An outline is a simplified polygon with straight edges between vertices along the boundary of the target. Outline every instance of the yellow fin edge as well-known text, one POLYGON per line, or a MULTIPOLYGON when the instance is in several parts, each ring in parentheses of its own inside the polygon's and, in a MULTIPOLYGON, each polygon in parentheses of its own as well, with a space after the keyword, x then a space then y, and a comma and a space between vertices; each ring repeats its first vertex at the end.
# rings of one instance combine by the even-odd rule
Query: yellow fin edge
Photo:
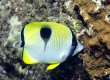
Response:
POLYGON ((56 64, 51 64, 45 69, 47 70, 51 70, 55 68, 61 64, 59 63, 54 63, 56 64))
POLYGON ((25 49, 24 50, 23 55, 23 59, 24 63, 29 64, 37 64, 38 62, 29 55, 25 49))

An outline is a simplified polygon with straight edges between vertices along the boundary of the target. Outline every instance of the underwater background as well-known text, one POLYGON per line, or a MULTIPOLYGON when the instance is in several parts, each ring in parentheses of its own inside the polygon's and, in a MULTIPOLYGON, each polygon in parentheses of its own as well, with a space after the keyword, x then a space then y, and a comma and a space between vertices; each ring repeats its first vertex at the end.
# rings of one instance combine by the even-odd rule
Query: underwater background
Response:
POLYGON ((0 0, 0 80, 94 80, 110 80, 110 29, 110 0, 0 0), (29 23, 34 21, 48 21, 57 22, 68 26, 73 32, 76 36, 79 41, 84 45, 84 49, 81 52, 74 56, 69 58, 59 66, 53 70, 49 71, 45 71, 46 64, 28 65, 25 64, 20 60, 16 57, 16 51, 9 51, 4 47, 4 43, 7 39, 9 35, 10 28, 10 24, 9 23, 12 16, 17 16, 24 26, 29 23))

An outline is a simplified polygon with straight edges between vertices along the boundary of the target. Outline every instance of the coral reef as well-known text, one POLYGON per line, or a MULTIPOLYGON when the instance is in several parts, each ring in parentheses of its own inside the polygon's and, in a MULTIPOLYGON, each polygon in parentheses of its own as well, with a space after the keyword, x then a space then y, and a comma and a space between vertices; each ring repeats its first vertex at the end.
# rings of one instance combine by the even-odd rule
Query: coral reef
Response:
POLYGON ((105 80, 109 80, 110 68, 110 38, 109 9, 110 1, 108 0, 0 0, 0 29, 0 79, 3 80, 36 80, 34 79, 41 80, 89 80, 94 79, 105 80), (54 70, 50 71, 45 71, 46 64, 31 65, 27 65, 22 62, 16 55, 21 56, 17 54, 18 50, 23 50, 21 49, 11 51, 7 50, 4 46, 4 44, 7 40, 7 39, 10 34, 10 29, 16 20, 17 20, 21 22, 23 27, 24 26, 29 22, 38 21, 52 21, 56 22, 61 23, 68 26, 74 33, 80 41, 84 46, 84 50, 75 56, 67 58, 69 59, 63 63, 58 67, 54 70), (11 20, 11 18, 15 16, 18 17, 18 19, 15 17, 14 21, 11 20), (11 21, 12 23, 10 25, 10 19, 11 21), (79 54, 79 59, 78 57, 79 54))
POLYGON ((110 12, 108 12, 105 16, 105 21, 110 24, 110 12))

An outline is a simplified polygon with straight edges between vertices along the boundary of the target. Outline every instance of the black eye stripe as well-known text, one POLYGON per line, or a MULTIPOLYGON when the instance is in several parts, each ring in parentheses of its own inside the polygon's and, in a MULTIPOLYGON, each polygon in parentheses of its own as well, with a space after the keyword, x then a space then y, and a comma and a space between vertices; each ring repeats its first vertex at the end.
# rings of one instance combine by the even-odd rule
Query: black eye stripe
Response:
POLYGON ((24 28, 25 28, 24 26, 21 32, 21 40, 22 42, 21 47, 24 47, 25 43, 24 36, 24 28))
POLYGON ((23 59, 23 58, 24 46, 23 48, 23 52, 22 50, 21 58, 23 59))

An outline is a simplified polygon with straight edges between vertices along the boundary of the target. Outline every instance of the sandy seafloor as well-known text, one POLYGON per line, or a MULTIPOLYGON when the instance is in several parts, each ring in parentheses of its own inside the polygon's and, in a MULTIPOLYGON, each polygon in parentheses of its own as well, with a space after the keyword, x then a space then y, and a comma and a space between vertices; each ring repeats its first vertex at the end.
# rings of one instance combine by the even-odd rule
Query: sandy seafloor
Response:
POLYGON ((70 1, 68 0, 0 0, 0 80, 94 80, 110 80, 110 56, 110 24, 105 21, 105 15, 109 13, 110 15, 110 0, 102 0, 103 4, 103 6, 99 12, 100 13, 93 13, 96 8, 96 4, 91 1, 93 0, 70 0, 73 1, 74 2, 70 4, 65 6, 65 2, 70 1), (51 71, 45 71, 45 64, 32 65, 28 65, 24 64, 21 60, 16 57, 16 53, 5 49, 3 45, 4 43, 7 39, 9 35, 10 27, 9 21, 12 16, 18 16, 19 20, 25 25, 30 22, 37 21, 52 21, 61 23, 70 27, 73 31, 75 35, 76 33, 73 27, 73 23, 69 17, 74 18, 81 21, 81 26, 84 28, 88 28, 89 29, 88 25, 91 24, 93 25, 92 29, 92 33, 88 36, 87 32, 84 33, 78 38, 80 42, 84 45, 84 50, 82 51, 78 54, 68 59, 55 69, 51 71), (73 4, 78 6, 74 7, 73 4))

